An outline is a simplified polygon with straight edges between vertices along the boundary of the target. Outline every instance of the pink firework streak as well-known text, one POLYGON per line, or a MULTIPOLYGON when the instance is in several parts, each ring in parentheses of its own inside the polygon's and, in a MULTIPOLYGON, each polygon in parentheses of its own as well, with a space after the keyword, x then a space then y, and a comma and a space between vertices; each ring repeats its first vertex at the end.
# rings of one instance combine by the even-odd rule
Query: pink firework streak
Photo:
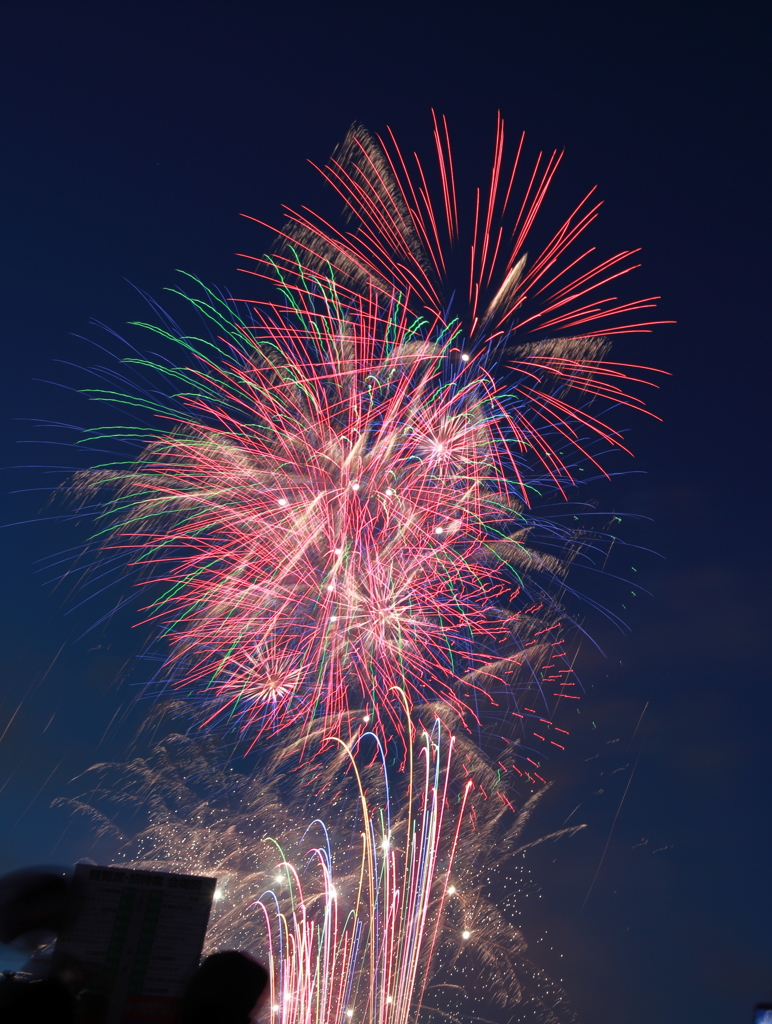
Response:
POLYGON ((342 200, 349 229, 340 230, 315 211, 287 209, 288 221, 282 233, 289 272, 296 259, 358 290, 374 287, 389 295, 394 290, 411 297, 411 305, 442 321, 460 315, 467 343, 489 345, 515 329, 521 333, 600 331, 607 335, 648 330, 656 321, 634 319, 643 311, 653 308, 657 296, 626 302, 606 292, 639 265, 633 261, 639 250, 626 250, 599 261, 594 245, 582 245, 582 236, 597 217, 601 204, 592 188, 562 222, 539 244, 533 234, 564 154, 538 155, 530 169, 525 166, 523 132, 511 159, 506 159, 504 119, 497 118, 491 174, 486 188, 476 188, 472 204, 460 214, 447 120, 434 116, 435 190, 429 184, 432 176, 416 153, 408 160, 390 129, 384 139, 355 124, 328 164, 317 169, 342 200), (538 245, 536 257, 530 257, 525 246, 538 245))

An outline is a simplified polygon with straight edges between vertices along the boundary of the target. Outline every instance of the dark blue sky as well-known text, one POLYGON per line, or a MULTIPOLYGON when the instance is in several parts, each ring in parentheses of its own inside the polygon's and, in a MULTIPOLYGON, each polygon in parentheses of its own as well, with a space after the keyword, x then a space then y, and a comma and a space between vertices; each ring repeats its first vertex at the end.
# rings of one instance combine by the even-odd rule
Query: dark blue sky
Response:
MULTIPOLYGON (((238 213, 279 223, 281 203, 315 202, 320 190, 305 159, 324 160, 355 118, 378 131, 390 123, 407 148, 428 144, 431 106, 448 115, 462 175, 474 181, 486 166, 497 108, 512 130, 526 129, 533 148, 567 147, 555 203, 568 202, 597 181, 606 204, 592 239, 601 250, 643 246, 635 294, 662 294, 661 315, 679 323, 619 342, 617 358, 660 366, 672 373, 653 403, 665 423, 631 421, 636 473, 595 489, 600 506, 651 517, 629 526, 627 536, 663 557, 622 552, 619 569, 636 568, 642 591, 629 602, 621 589, 599 580, 595 596, 627 618, 629 636, 591 620, 604 656, 587 649, 582 672, 588 690, 571 748, 554 765, 542 822, 586 821, 586 831, 531 858, 543 897, 523 917, 536 959, 563 980, 585 1024, 747 1021, 753 1001, 769 997, 772 984, 769 785, 771 696, 768 666, 768 389, 768 71, 762 4, 521 2, 276 4, 236 2, 43 4, 30 1, 3 5, 0 59, 2 142, 2 465, 77 464, 72 451, 29 444, 41 434, 29 419, 44 418, 87 425, 103 416, 71 390, 85 383, 80 367, 94 360, 78 333, 96 337, 91 319, 120 329, 145 310, 126 279, 159 298, 179 267, 242 293, 234 252, 261 252, 269 238, 238 213), (634 763, 635 771, 590 897, 584 902, 634 763)), ((73 776, 97 759, 122 759, 140 714, 130 703, 142 638, 123 614, 82 635, 110 609, 107 596, 77 608, 80 597, 36 562, 75 545, 87 528, 50 523, 44 471, 7 468, 2 521, 38 520, 1 531, 0 869, 91 854, 87 827, 48 807, 73 776)))

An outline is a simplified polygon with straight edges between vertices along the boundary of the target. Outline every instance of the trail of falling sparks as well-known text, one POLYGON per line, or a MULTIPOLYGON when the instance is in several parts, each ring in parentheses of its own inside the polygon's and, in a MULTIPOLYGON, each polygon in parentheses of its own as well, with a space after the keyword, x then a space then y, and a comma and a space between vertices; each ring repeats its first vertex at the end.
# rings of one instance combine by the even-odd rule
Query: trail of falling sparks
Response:
POLYGON ((254 905, 265 916, 272 987, 272 1018, 285 1024, 356 1020, 382 1024, 400 1024, 414 1018, 416 1006, 420 1006, 437 935, 443 923, 444 906, 471 780, 465 785, 461 805, 450 828, 444 824, 453 742, 437 721, 431 734, 424 732, 419 741, 418 765, 409 767, 407 805, 416 807, 398 836, 392 826, 390 807, 371 806, 351 748, 343 745, 357 780, 361 809, 360 862, 355 894, 339 891, 329 839, 308 853, 316 866, 319 894, 309 893, 296 866, 284 860, 276 868, 286 878, 292 910, 283 911, 274 891, 260 896, 254 905))

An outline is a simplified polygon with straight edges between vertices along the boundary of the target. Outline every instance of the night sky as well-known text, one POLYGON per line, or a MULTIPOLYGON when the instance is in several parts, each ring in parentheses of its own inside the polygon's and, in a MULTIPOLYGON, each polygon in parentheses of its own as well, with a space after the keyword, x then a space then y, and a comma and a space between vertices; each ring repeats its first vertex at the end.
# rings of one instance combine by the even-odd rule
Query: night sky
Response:
POLYGON ((107 342, 94 321, 122 332, 127 321, 148 316, 138 288, 162 300, 179 267, 242 295, 250 286, 236 252, 259 253, 270 245, 270 234, 238 214, 281 223, 281 203, 314 205, 323 192, 307 160, 324 161, 355 119, 378 131, 391 124, 406 149, 430 147, 430 108, 448 115, 461 179, 475 186, 489 165, 496 111, 501 109, 511 135, 525 129, 531 151, 567 149, 552 205, 562 211, 596 182, 606 203, 590 239, 602 253, 641 246, 643 265, 620 295, 661 295, 660 316, 678 323, 618 341, 614 357, 669 371, 651 405, 663 423, 630 415, 631 472, 586 492, 605 510, 638 515, 626 523, 613 571, 635 576, 635 591, 608 578, 583 582, 594 598, 625 618, 626 633, 588 612, 587 623, 599 647, 584 650, 581 675, 587 691, 568 751, 548 767, 554 781, 537 827, 587 822, 577 837, 538 849, 528 863, 542 893, 529 898, 522 920, 536 962, 562 980, 584 1024, 749 1022, 751 1004, 772 994, 770 779, 772 775, 768 635, 768 215, 767 38, 762 4, 524 2, 271 4, 258 2, 4 3, 2 7, 2 422, 3 510, 1 531, 0 872, 31 863, 68 863, 93 854, 88 826, 49 804, 73 791, 69 780, 97 760, 124 759, 144 710, 133 703, 144 667, 136 661, 145 637, 128 612, 108 617, 116 591, 84 598, 51 562, 81 541, 89 526, 57 523, 48 496, 63 475, 44 468, 88 465, 88 456, 67 447, 78 435, 37 426, 39 419, 86 426, 104 421, 106 413, 76 394, 97 355, 84 337, 107 342))

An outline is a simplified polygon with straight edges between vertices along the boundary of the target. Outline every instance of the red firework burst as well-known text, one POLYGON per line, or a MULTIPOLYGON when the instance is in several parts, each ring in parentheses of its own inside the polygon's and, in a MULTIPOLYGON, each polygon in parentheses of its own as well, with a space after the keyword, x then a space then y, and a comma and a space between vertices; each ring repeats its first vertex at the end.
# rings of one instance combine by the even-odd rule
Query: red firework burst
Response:
MULTIPOLYGON (((620 436, 587 408, 592 399, 641 406, 626 395, 626 369, 603 360, 605 341, 585 336, 551 339, 507 349, 515 324, 526 329, 568 327, 646 307, 649 303, 584 302, 583 296, 630 269, 625 252, 586 271, 576 270, 588 254, 566 254, 597 209, 581 204, 527 271, 522 249, 559 159, 538 163, 514 217, 514 242, 506 243, 503 219, 510 208, 520 151, 508 176, 502 177, 503 125, 499 123, 493 174, 486 202, 478 201, 473 224, 468 315, 455 322, 443 308, 440 292, 449 262, 422 172, 413 184, 399 152, 357 130, 325 172, 360 223, 356 232, 338 232, 311 216, 294 215, 294 233, 284 232, 295 251, 263 261, 259 271, 283 287, 283 303, 249 303, 246 318, 210 293, 194 304, 215 327, 215 340, 206 343, 171 333, 195 357, 193 367, 154 367, 172 387, 168 409, 141 397, 159 425, 136 435, 144 450, 138 460, 80 476, 81 487, 114 487, 107 546, 131 550, 149 580, 166 588, 150 607, 170 645, 165 679, 199 703, 206 724, 233 720, 250 738, 322 715, 331 721, 357 707, 387 730, 404 721, 403 706, 439 698, 464 716, 471 709, 466 695, 510 687, 525 667, 534 680, 534 596, 541 616, 564 572, 561 560, 528 547, 530 494, 539 486, 565 492, 577 459, 595 460, 594 440, 621 447, 620 436), (504 383, 494 377, 497 354, 508 353, 504 383), (543 299, 539 312, 523 313, 527 298, 543 299)), ((447 243, 455 242, 459 226, 447 132, 435 123, 447 243)), ((575 542, 571 534, 554 526, 553 535, 563 545, 575 542)))

